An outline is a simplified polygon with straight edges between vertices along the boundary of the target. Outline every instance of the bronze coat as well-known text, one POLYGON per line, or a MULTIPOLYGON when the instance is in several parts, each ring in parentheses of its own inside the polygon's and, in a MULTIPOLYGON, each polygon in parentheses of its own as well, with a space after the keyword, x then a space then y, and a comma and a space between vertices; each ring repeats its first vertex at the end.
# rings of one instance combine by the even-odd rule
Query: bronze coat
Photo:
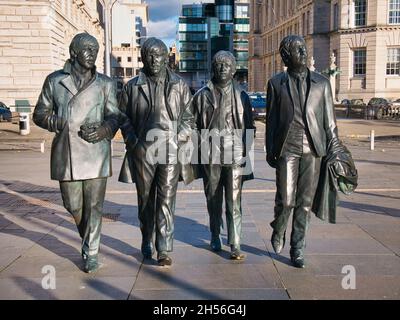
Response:
MULTIPOLYGON (((206 129, 210 129, 211 123, 214 115, 216 104, 216 98, 214 94, 214 85, 211 80, 206 85, 198 91, 193 98, 193 106, 195 117, 195 122, 197 130, 206 129)), ((234 101, 236 102, 232 106, 232 116, 235 128, 236 129, 243 129, 243 139, 244 147, 246 144, 246 129, 256 129, 252 113, 250 99, 247 93, 239 85, 236 81, 233 81, 234 101)), ((243 181, 254 179, 254 174, 252 173, 243 177, 243 181)), ((201 170, 197 169, 197 178, 202 176, 201 170)), ((199 149, 199 160, 201 157, 199 149)))
POLYGON ((52 143, 51 154, 51 179, 62 181, 84 180, 111 176, 112 172, 111 163, 111 151, 110 140, 106 139, 94 144, 84 141, 78 134, 81 125, 86 123, 101 122, 105 121, 111 129, 113 134, 118 130, 119 125, 118 121, 120 113, 117 105, 116 88, 112 80, 108 77, 96 72, 91 81, 78 92, 71 75, 71 65, 68 60, 63 70, 59 70, 49 75, 46 79, 34 111, 33 118, 34 123, 40 127, 56 133, 52 143), (56 124, 59 118, 66 120, 66 125, 59 131, 56 124))
MULTIPOLYGON (((121 111, 126 117, 121 129, 128 150, 125 156, 121 169, 119 177, 119 182, 130 183, 135 182, 131 173, 134 170, 133 165, 133 161, 129 161, 129 149, 133 149, 138 140, 145 139, 144 134, 145 134, 146 122, 150 114, 151 109, 150 100, 150 91, 147 82, 146 75, 141 71, 139 75, 130 80, 124 87, 122 93, 119 107, 121 111)), ((178 126, 178 133, 182 131, 190 132, 193 127, 193 114, 191 102, 192 95, 188 86, 183 79, 168 69, 167 70, 168 83, 165 92, 167 112, 171 121, 176 121, 178 126)), ((183 180, 186 185, 194 180, 194 176, 193 169, 190 164, 184 165, 179 164, 180 168, 180 180, 183 180)))
MULTIPOLYGON (((293 121, 294 113, 294 103, 298 103, 298 99, 294 98, 292 93, 296 91, 291 86, 287 72, 283 72, 273 77, 268 83, 267 96, 267 115, 266 140, 267 160, 271 166, 275 167, 275 163, 279 158, 286 140, 290 126, 293 121)), ((310 71, 309 84, 309 90, 306 95, 305 112, 305 125, 308 127, 317 156, 322 157, 327 154, 327 146, 332 141, 338 141, 338 134, 329 79, 315 72, 310 71)))

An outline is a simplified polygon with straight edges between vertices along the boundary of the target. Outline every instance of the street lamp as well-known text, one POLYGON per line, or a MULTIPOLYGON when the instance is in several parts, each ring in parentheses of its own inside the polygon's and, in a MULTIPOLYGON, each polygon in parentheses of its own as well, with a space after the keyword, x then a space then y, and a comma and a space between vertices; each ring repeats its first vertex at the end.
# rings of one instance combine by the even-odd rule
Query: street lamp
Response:
POLYGON ((110 21, 112 17, 112 11, 113 5, 117 2, 121 3, 121 0, 100 0, 101 3, 103 7, 103 13, 105 28, 105 74, 110 77, 111 75, 111 67, 110 58, 111 54, 110 39, 110 34, 111 26, 110 21))

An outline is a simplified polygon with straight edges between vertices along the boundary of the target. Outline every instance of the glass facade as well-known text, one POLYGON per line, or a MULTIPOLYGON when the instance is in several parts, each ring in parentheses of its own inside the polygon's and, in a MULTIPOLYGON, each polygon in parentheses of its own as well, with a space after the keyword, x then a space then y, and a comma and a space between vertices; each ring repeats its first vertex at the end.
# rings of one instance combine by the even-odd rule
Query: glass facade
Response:
POLYGON ((180 72, 193 72, 206 70, 207 58, 207 20, 204 16, 204 6, 199 4, 194 4, 192 5, 184 5, 182 11, 183 15, 179 19, 179 35, 178 33, 180 55, 179 68, 180 72))
POLYGON ((242 73, 247 80, 248 56, 249 14, 249 1, 244 0, 240 1, 228 0, 215 0, 215 3, 182 5, 182 15, 179 19, 179 50, 180 54, 179 71, 185 73, 202 72, 209 73, 211 70, 211 60, 213 55, 220 50, 227 50, 232 52, 237 60, 237 71, 242 73))

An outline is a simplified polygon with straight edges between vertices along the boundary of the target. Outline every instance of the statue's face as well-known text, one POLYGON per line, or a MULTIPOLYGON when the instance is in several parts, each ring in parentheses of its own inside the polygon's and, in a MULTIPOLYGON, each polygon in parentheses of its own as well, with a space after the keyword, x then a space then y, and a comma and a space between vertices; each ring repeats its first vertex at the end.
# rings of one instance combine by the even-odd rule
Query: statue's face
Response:
POLYGON ((83 67, 87 69, 92 69, 95 65, 95 64, 97 57, 98 51, 98 47, 94 44, 88 43, 87 42, 77 54, 76 58, 79 64, 83 67))
POLYGON ((288 67, 290 68, 297 69, 307 67, 307 63, 308 59, 307 49, 304 41, 303 41, 299 40, 295 40, 290 47, 289 57, 288 58, 288 67))
POLYGON ((227 83, 232 80, 235 73, 234 67, 232 63, 229 59, 224 59, 223 61, 219 61, 214 63, 213 65, 214 71, 214 76, 217 83, 223 83, 221 84, 227 83))
POLYGON ((157 76, 165 70, 167 65, 167 56, 160 47, 156 46, 155 46, 150 49, 150 51, 146 56, 143 62, 144 64, 145 69, 148 71, 151 76, 157 76))

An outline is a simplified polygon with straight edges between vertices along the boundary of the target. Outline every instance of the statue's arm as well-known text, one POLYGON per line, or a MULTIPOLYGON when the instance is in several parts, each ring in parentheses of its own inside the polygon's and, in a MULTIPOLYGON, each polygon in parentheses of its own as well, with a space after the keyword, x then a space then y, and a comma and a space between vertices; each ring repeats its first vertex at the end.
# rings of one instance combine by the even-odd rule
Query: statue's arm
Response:
POLYGON ((115 82, 110 82, 108 86, 108 93, 104 110, 104 121, 102 125, 106 127, 108 132, 107 137, 110 141, 114 137, 119 128, 120 119, 122 115, 118 107, 117 96, 117 90, 115 82))
POLYGON ((178 135, 179 133, 178 140, 186 140, 187 137, 191 135, 192 131, 196 129, 193 99, 192 95, 189 88, 187 84, 183 82, 182 85, 182 89, 181 102, 184 107, 181 113, 179 122, 178 127, 178 135))
POLYGON ((329 82, 327 82, 325 87, 324 96, 325 103, 324 118, 324 127, 326 134, 327 139, 327 143, 326 147, 330 146, 333 147, 339 144, 338 130, 337 127, 335 112, 334 108, 332 92, 331 87, 329 82))
POLYGON ((54 109, 53 96, 53 88, 50 77, 47 77, 43 85, 42 90, 34 110, 33 117, 33 122, 40 127, 47 130, 51 132, 59 132, 64 127, 66 120, 58 117, 54 109))
POLYGON ((120 99, 119 103, 120 117, 119 122, 121 130, 127 149, 133 149, 136 145, 138 141, 138 138, 132 124, 135 120, 130 118, 133 116, 132 109, 132 99, 130 85, 128 82, 123 88, 120 99))
POLYGON ((267 86, 267 116, 266 123, 265 140, 267 156, 267 161, 270 166, 276 167, 276 163, 277 159, 274 158, 274 152, 273 154, 274 146, 274 131, 277 125, 277 120, 276 99, 275 92, 271 79, 267 86))

